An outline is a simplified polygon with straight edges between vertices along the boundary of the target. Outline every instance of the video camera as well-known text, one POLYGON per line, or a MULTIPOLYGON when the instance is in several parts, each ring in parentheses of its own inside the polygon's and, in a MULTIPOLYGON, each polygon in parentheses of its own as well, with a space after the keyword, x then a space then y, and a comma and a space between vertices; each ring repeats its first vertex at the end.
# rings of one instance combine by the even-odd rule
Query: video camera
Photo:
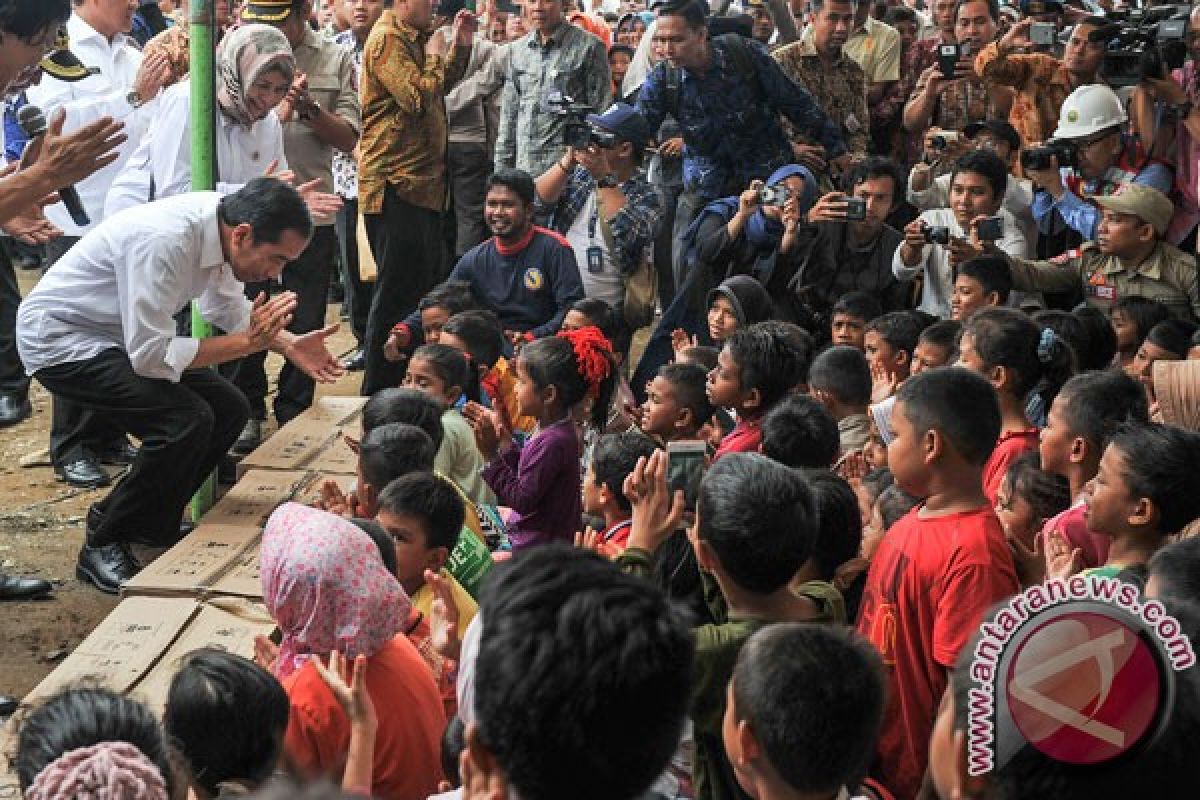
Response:
POLYGON ((1188 22, 1191 10, 1190 5, 1166 5, 1110 13, 1105 16, 1114 23, 1097 29, 1088 36, 1091 42, 1105 42, 1107 47, 1102 66, 1102 73, 1109 84, 1115 88, 1135 85, 1149 78, 1165 79, 1171 70, 1182 67, 1188 56, 1187 42, 1188 22))
POLYGON ((1073 141, 1066 139, 1057 139, 1053 138, 1046 141, 1040 146, 1023 150, 1020 157, 1020 164, 1025 171, 1049 169, 1056 161, 1058 167, 1075 168, 1078 164, 1078 149, 1073 141))
POLYGON ((617 145, 620 139, 616 134, 596 128, 587 122, 586 117, 594 110, 589 106, 577 103, 570 97, 555 89, 549 92, 546 98, 545 105, 550 112, 564 119, 564 130, 563 141, 566 146, 582 150, 594 145, 601 148, 609 148, 617 145))

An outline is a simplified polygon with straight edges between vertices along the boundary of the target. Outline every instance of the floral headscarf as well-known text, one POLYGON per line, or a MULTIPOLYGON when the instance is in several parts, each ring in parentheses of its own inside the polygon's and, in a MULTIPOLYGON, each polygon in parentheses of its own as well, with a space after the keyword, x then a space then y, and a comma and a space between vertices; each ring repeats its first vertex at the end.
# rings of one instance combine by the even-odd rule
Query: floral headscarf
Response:
POLYGON ((274 672, 281 681, 302 666, 311 657, 337 650, 350 657, 375 654, 397 634, 408 617, 411 604, 401 585, 385 568, 377 547, 370 537, 349 520, 296 503, 283 504, 268 518, 263 535, 260 564, 265 604, 284 634, 274 672))
POLYGON ((247 24, 232 30, 224 36, 217 50, 217 77, 216 100, 222 112, 247 129, 254 124, 255 119, 246 106, 246 94, 249 88, 262 74, 271 70, 282 71, 290 85, 296 70, 295 59, 287 39, 281 31, 266 24, 247 24))

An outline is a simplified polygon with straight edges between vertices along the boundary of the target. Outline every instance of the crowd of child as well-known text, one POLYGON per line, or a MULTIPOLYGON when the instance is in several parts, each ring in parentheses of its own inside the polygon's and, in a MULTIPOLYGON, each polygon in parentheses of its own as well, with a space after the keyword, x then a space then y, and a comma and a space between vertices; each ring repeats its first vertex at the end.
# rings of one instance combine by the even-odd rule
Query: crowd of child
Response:
POLYGON ((512 347, 495 315, 474 308, 462 286, 442 285, 420 304, 421 345, 408 358, 403 386, 377 391, 365 405, 354 490, 327 483, 311 505, 284 504, 266 522, 260 557, 264 597, 281 635, 257 641, 255 662, 207 649, 187 657, 174 680, 161 724, 138 702, 100 689, 72 688, 26 712, 13 762, 26 798, 213 798, 246 793, 333 796, 513 798, 893 798, 1186 796, 1192 781, 1182 751, 1200 729, 1200 681, 1192 669, 1179 673, 1164 731, 1131 757, 1079 768, 1031 746, 982 777, 967 774, 964 749, 970 657, 981 620, 995 604, 1026 588, 1079 573, 1117 577, 1164 604, 1189 634, 1200 631, 1200 538, 1190 538, 1200 507, 1200 335, 1151 301, 1124 297, 1105 321, 1092 311, 1027 313, 1006 307, 1012 281, 1005 261, 985 256, 959 265, 953 281, 952 319, 939 321, 919 311, 884 312, 869 294, 848 293, 832 308, 828 347, 794 325, 770 319, 771 299, 752 277, 732 277, 708 296, 710 348, 679 332, 672 360, 648 380, 640 405, 622 378, 627 341, 611 345, 611 311, 597 300, 580 301, 564 317, 561 332, 512 347), (697 485, 675 479, 670 461, 688 446, 705 451, 708 465, 697 485), (342 787, 279 789, 278 771, 342 787))

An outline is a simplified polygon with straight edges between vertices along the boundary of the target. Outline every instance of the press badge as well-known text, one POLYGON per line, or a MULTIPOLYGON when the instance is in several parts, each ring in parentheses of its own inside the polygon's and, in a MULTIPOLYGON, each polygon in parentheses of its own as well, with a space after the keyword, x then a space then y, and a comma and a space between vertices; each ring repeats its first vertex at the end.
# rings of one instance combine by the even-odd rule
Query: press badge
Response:
POLYGON ((853 134, 857 134, 862 128, 861 124, 853 113, 851 113, 844 119, 844 126, 848 133, 853 134))
POLYGON ((591 246, 586 249, 587 269, 590 274, 599 274, 603 272, 604 262, 604 252, 602 248, 597 246, 591 246))

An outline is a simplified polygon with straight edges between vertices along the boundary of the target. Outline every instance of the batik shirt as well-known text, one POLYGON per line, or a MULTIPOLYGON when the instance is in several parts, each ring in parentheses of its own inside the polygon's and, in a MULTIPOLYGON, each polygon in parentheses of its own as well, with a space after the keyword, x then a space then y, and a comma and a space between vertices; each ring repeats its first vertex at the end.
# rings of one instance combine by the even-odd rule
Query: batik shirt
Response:
MULTIPOLYGON (((773 55, 789 78, 809 91, 817 103, 836 124, 840 125, 850 152, 855 159, 866 158, 868 148, 869 114, 866 101, 866 78, 862 67, 842 51, 833 65, 826 69, 809 34, 798 41, 775 51, 773 55)), ((820 144, 800 131, 789 121, 784 126, 793 141, 809 145, 820 144)))
MULTIPOLYGON (((357 199, 357 162, 353 155, 334 149, 332 165, 334 193, 345 199, 357 199)), ((353 74, 353 83, 355 90, 359 91, 362 65, 362 48, 351 31, 347 30, 335 35, 332 41, 352 52, 353 74)))

